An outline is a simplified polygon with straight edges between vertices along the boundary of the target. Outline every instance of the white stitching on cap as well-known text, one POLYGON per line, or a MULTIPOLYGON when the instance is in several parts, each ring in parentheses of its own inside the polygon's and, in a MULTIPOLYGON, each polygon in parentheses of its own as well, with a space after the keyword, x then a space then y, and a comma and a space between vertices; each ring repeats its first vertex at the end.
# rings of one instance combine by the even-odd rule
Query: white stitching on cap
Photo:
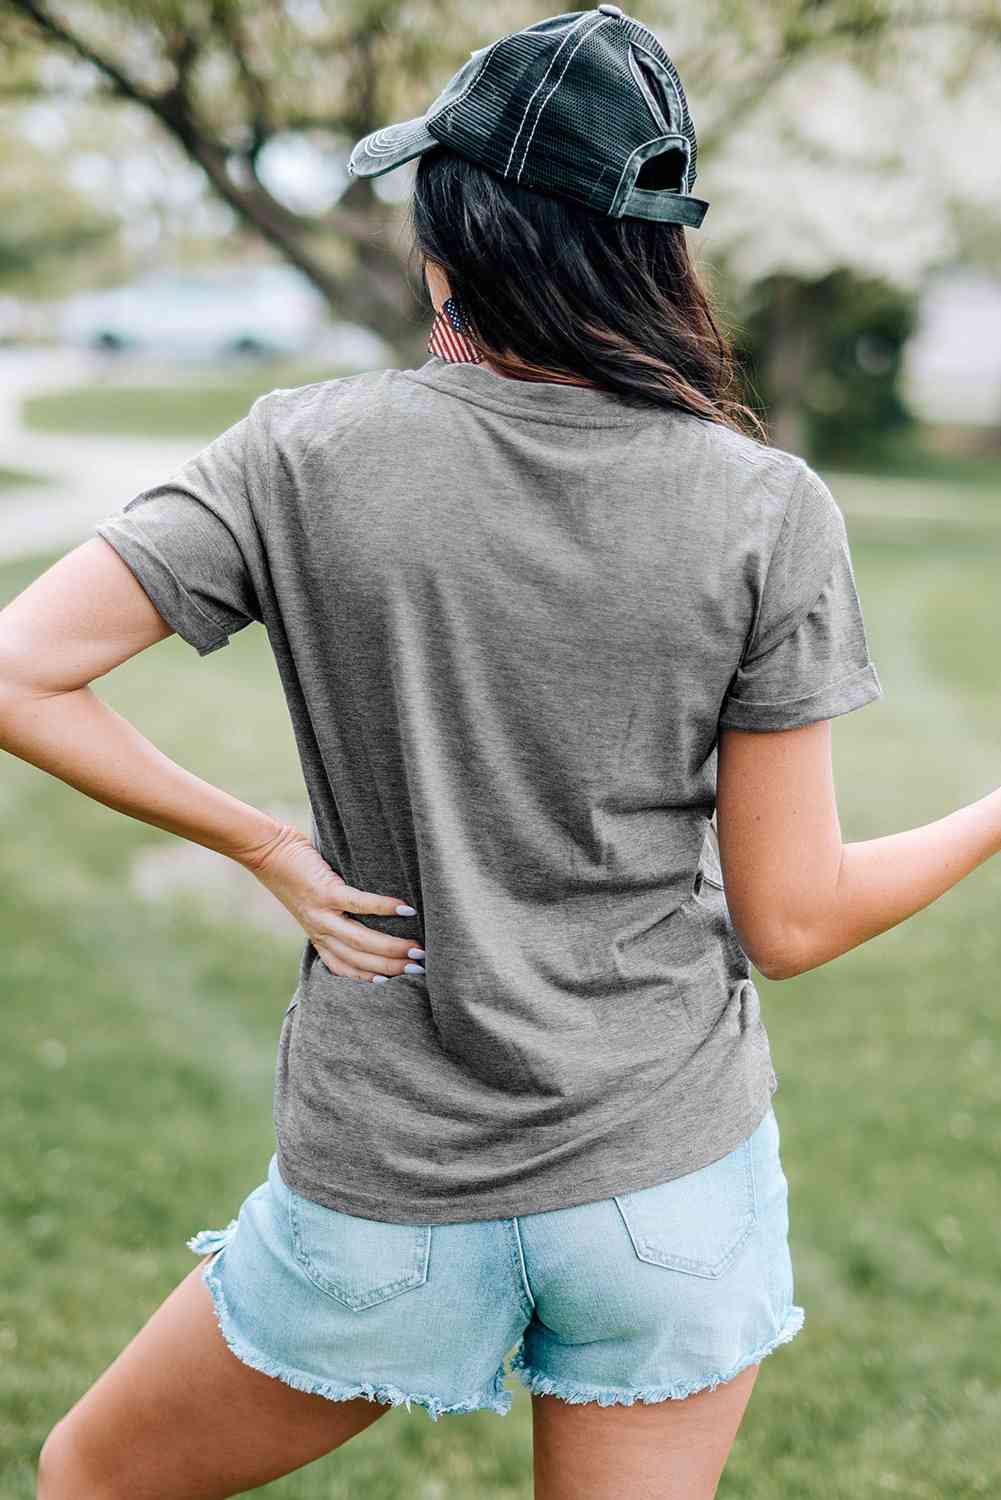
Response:
POLYGON ((601 20, 591 27, 591 30, 584 33, 573 48, 559 77, 553 85, 540 107, 538 111, 526 144, 515 181, 519 181, 527 158, 527 153, 543 111, 562 80, 576 51, 591 34, 614 18, 607 18, 603 16, 601 20))
POLYGON ((510 171, 511 164, 516 146, 536 95, 543 86, 559 57, 560 53, 570 40, 576 31, 586 24, 590 13, 586 11, 581 19, 571 27, 567 34, 557 48, 545 73, 530 98, 526 106, 525 111, 514 138, 505 168, 505 174, 510 171))
POLYGON ((416 130, 401 134, 391 135, 393 130, 399 131, 400 127, 396 126, 382 128, 369 137, 366 149, 367 153, 373 155, 389 154, 398 147, 401 141, 408 138, 412 140, 416 138, 416 130))

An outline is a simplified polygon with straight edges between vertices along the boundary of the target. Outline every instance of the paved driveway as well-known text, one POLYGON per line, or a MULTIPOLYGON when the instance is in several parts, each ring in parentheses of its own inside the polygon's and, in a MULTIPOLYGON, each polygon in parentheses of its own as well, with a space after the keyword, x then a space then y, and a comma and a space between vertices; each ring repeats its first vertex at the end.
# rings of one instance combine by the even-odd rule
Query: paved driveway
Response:
POLYGON ((0 489, 0 561, 56 549, 68 550, 91 535, 95 521, 118 509, 143 488, 160 481, 204 444, 198 438, 164 439, 46 434, 26 430, 20 420, 20 402, 27 394, 79 384, 99 377, 93 356, 69 351, 26 351, 0 350, 0 465, 47 475, 54 483, 0 489))

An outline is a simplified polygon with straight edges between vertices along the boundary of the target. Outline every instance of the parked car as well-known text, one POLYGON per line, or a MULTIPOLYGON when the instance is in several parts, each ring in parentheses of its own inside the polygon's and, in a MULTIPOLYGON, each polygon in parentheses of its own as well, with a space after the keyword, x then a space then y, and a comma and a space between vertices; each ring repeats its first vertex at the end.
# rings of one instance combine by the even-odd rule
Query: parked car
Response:
POLYGON ((151 353, 182 358, 269 357, 300 355, 320 345, 327 349, 345 344, 345 362, 381 363, 385 346, 366 329, 331 323, 328 304, 306 277, 291 267, 279 266, 225 267, 193 271, 148 273, 129 284, 102 291, 82 293, 66 300, 59 321, 59 336, 67 344, 110 353, 151 353))

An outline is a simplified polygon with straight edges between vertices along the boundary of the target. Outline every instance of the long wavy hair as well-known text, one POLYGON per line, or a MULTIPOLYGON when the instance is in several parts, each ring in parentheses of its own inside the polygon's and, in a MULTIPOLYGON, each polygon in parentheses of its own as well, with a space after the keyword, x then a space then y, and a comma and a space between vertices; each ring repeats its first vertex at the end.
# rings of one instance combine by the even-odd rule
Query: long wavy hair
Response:
MULTIPOLYGON (((440 145, 420 155, 408 212, 414 253, 440 267, 464 309, 473 338, 499 372, 517 377, 554 373, 590 383, 635 404, 679 409, 767 442, 765 423, 741 397, 739 368, 731 344, 689 254, 683 225, 597 214, 565 198, 522 187, 440 145)), ((430 308, 427 285, 422 273, 420 286, 430 308)))

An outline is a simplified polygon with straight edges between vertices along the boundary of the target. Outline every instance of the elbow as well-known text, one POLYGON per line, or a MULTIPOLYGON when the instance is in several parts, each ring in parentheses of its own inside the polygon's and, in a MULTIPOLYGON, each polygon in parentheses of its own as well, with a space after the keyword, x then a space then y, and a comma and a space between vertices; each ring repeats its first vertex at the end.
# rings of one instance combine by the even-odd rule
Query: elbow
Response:
POLYGON ((792 978, 804 972, 804 967, 800 966, 786 955, 769 956, 765 959, 753 959, 754 965, 764 977, 772 981, 778 981, 792 978))
POLYGON ((24 658, 20 654, 9 648, 4 638, 0 635, 0 725, 12 715, 23 692, 24 658))
POLYGON ((0 748, 3 748, 4 737, 7 725, 11 721, 20 696, 17 690, 0 675, 0 748))
POLYGON ((16 732, 16 727, 21 717, 25 703, 32 695, 27 691, 22 683, 7 677, 0 671, 0 750, 9 749, 16 732))
POLYGON ((759 938, 754 944, 745 949, 750 960, 763 976, 772 981, 787 980, 798 976, 814 966, 807 944, 799 935, 786 929, 759 938))
POLYGON ((48 694, 38 683, 37 665, 25 644, 11 640, 9 632, 0 632, 0 748, 6 748, 5 741, 11 736, 27 702, 48 694))

